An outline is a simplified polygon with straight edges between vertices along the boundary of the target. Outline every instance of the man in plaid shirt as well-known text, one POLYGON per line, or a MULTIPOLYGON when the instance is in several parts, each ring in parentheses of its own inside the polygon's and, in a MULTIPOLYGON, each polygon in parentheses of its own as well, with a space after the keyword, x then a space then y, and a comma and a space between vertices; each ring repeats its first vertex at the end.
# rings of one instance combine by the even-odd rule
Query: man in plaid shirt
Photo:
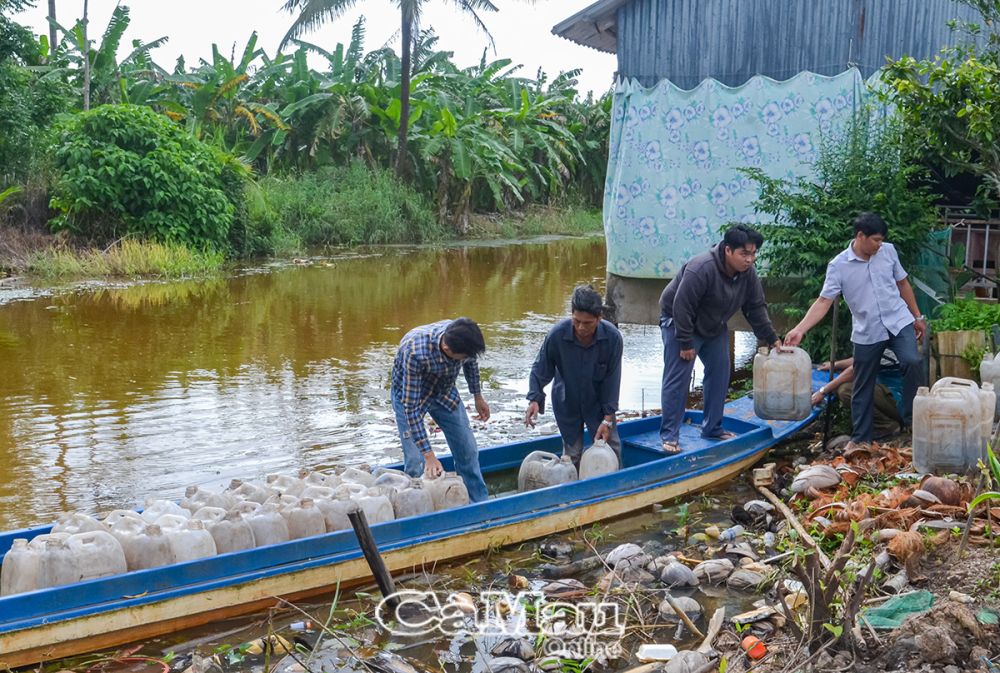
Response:
POLYGON ((396 353, 392 371, 391 397, 403 449, 405 471, 413 477, 424 475, 435 478, 443 472, 442 465, 431 449, 424 422, 424 415, 428 413, 442 429, 454 459, 455 470, 462 477, 472 502, 484 501, 489 496, 480 469, 476 441, 458 391, 455 385, 459 371, 463 371, 470 391, 474 397, 478 420, 488 420, 491 410, 482 395, 477 357, 485 351, 485 343, 478 325, 467 317, 417 327, 405 335, 396 353))

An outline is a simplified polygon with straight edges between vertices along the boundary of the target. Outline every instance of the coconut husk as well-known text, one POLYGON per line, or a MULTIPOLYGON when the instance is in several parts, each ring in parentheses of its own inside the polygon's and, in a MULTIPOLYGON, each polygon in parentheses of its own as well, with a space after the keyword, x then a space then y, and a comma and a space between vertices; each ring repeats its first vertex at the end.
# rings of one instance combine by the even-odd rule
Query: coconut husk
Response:
POLYGON ((855 482, 862 476, 867 475, 877 475, 897 472, 909 463, 909 458, 905 457, 900 451, 892 447, 883 447, 873 443, 872 448, 857 447, 830 461, 831 465, 837 468, 844 480, 849 482, 852 478, 855 482), (849 477, 848 473, 854 473, 857 477, 849 477))
POLYGON ((905 508, 882 513, 875 518, 876 526, 880 528, 895 528, 903 530, 909 529, 920 517, 919 508, 905 508))
POLYGON ((923 552, 924 548, 924 542, 922 536, 918 533, 910 531, 904 531, 891 539, 887 546, 888 552, 897 559, 897 561, 907 569, 907 573, 912 579, 916 574, 910 570, 915 566, 923 552))
POLYGON ((968 515, 968 511, 965 507, 957 506, 952 506, 944 504, 935 504, 923 509, 934 512, 940 514, 944 517, 949 517, 957 519, 963 519, 968 515))
POLYGON ((893 509, 897 509, 911 496, 914 489, 902 486, 895 486, 877 495, 876 500, 877 506, 893 509))
POLYGON ((856 500, 850 502, 843 508, 835 512, 833 517, 835 521, 860 521, 868 518, 868 507, 861 501, 856 500))

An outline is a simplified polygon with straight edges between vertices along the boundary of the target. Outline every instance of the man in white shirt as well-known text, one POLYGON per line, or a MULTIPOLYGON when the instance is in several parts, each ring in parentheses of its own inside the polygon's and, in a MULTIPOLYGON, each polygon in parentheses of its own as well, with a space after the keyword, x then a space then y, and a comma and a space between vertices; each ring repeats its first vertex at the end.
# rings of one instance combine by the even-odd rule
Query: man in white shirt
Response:
POLYGON ((852 445, 870 444, 872 438, 873 395, 881 357, 887 347, 896 353, 903 375, 903 397, 901 407, 904 425, 911 425, 913 399, 922 377, 917 342, 924 334, 926 326, 917 306, 913 290, 892 243, 886 243, 887 225, 878 214, 863 212, 853 222, 855 235, 849 246, 828 264, 824 285, 820 295, 797 326, 786 335, 785 345, 799 345, 807 332, 824 317, 835 300, 842 294, 851 312, 853 321, 852 340, 854 347, 854 393, 851 405, 853 429, 852 445))

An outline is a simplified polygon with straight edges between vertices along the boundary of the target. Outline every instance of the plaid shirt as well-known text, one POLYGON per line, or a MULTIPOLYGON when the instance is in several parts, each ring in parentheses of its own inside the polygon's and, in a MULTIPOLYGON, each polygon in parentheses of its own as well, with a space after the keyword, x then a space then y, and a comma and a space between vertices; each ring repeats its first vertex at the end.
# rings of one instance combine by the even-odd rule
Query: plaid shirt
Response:
POLYGON ((433 400, 451 410, 456 409, 462 402, 455 384, 460 368, 464 373, 470 393, 474 395, 481 392, 480 374, 477 361, 474 357, 461 361, 448 358, 440 349, 441 337, 451 321, 447 320, 415 328, 405 335, 396 353, 392 371, 392 395, 402 402, 412 439, 422 452, 430 451, 430 445, 423 418, 433 400))

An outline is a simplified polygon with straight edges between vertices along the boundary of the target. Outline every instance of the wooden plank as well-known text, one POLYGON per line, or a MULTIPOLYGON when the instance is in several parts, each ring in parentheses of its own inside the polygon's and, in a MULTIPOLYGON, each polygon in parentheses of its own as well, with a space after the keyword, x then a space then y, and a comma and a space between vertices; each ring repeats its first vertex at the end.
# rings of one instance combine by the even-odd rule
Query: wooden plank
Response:
MULTIPOLYGON (((256 612, 276 604, 279 596, 300 600, 330 591, 338 584, 344 586, 369 581, 371 576, 363 557, 333 565, 309 569, 168 600, 36 627, 0 635, 0 668, 12 668, 113 647, 229 617, 256 612)), ((753 464, 766 449, 762 448, 744 459, 684 481, 669 484, 621 497, 588 504, 541 517, 484 530, 470 532, 387 552, 384 556, 387 565, 393 572, 425 568, 445 560, 472 555, 493 547, 537 538, 611 518, 727 481, 753 464)))

